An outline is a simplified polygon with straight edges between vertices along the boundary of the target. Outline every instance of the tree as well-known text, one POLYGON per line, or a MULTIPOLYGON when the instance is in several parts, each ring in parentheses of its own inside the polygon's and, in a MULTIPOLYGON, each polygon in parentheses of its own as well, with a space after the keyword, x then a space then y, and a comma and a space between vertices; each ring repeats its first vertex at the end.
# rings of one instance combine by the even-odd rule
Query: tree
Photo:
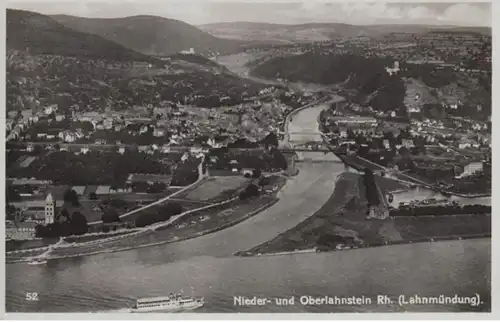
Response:
POLYGON ((148 187, 147 192, 150 193, 159 193, 164 192, 167 187, 165 183, 161 182, 156 182, 154 183, 148 187))
POLYGON ((259 189, 255 184, 251 184, 247 186, 244 191, 241 192, 239 196, 240 200, 244 200, 255 196, 258 196, 260 192, 259 193, 259 189))
POLYGON ((135 226, 138 227, 144 227, 152 224, 155 223, 155 217, 148 213, 141 213, 143 214, 139 215, 135 221, 135 226))
POLYGON ((372 170, 368 168, 365 168, 363 178, 366 191, 366 195, 367 201, 370 206, 375 206, 380 204, 380 200, 378 192, 378 189, 375 182, 374 175, 372 170))
POLYGON ((6 201, 11 202, 16 202, 21 200, 21 197, 19 193, 14 187, 10 186, 8 186, 6 190, 6 201))
POLYGON ((279 143, 278 138, 274 132, 270 132, 261 142, 261 144, 264 144, 266 148, 273 147, 278 147, 279 143))
POLYGON ((286 170, 288 165, 285 156, 277 149, 273 149, 272 153, 273 161, 273 168, 282 169, 286 170))
POLYGON ((70 222, 72 234, 77 235, 82 235, 88 232, 88 224, 86 219, 84 215, 79 212, 74 212, 73 214, 70 222))
POLYGON ((69 189, 65 191, 63 198, 64 202, 66 202, 70 203, 74 206, 79 206, 80 204, 78 198, 78 194, 73 189, 69 189))
POLYGON ((114 208, 110 208, 101 216, 101 220, 105 223, 120 222, 120 218, 118 213, 114 208))
POLYGON ((270 182, 270 181, 269 177, 266 177, 264 176, 260 178, 259 181, 259 185, 262 186, 268 185, 270 182))
POLYGON ((69 211, 68 213, 67 209, 63 208, 58 215, 55 221, 58 222, 66 222, 70 220, 71 219, 70 216, 69 211))
POLYGON ((174 202, 170 203, 170 202, 165 205, 160 207, 155 217, 156 222, 164 221, 168 220, 173 216, 177 215, 183 212, 183 208, 181 204, 174 202))
POLYGON ((254 169, 252 175, 253 178, 259 178, 261 175, 261 170, 257 168, 258 169, 254 169))

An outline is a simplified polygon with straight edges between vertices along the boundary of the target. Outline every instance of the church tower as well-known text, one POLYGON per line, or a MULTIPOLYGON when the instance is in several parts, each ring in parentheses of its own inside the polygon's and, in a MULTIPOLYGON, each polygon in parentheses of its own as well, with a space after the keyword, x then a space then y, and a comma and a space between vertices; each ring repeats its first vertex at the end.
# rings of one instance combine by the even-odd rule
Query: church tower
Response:
POLYGON ((55 200, 53 200, 52 194, 49 193, 46 198, 45 213, 45 222, 46 226, 48 224, 54 223, 55 212, 56 204, 55 200))

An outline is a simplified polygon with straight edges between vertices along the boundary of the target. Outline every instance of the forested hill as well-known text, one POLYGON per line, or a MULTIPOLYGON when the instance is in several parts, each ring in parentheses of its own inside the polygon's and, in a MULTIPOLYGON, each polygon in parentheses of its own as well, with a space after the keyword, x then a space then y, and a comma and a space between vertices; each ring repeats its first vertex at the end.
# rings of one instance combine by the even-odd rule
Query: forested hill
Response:
POLYGON ((144 54, 155 56, 164 56, 174 54, 180 51, 192 48, 199 54, 226 53, 231 53, 239 51, 246 42, 242 41, 218 38, 182 21, 155 16, 143 15, 120 18, 87 18, 65 15, 55 15, 51 17, 63 25, 78 31, 94 34, 122 45, 128 48, 144 54))
POLYGON ((298 81, 326 85, 344 83, 344 87, 358 90, 359 97, 368 99, 368 103, 375 109, 386 111, 395 111, 401 115, 405 114, 403 101, 405 94, 405 86, 400 76, 387 73, 385 68, 393 65, 393 60, 389 58, 368 58, 357 55, 327 55, 311 52, 307 54, 284 57, 278 57, 267 61, 252 70, 251 75, 272 79, 281 78, 294 82, 298 81))
POLYGON ((352 54, 340 55, 316 52, 310 52, 300 55, 273 58, 258 65, 251 71, 251 75, 271 79, 281 78, 293 82, 297 81, 327 85, 334 84, 341 84, 343 88, 356 90, 357 94, 354 100, 359 103, 370 106, 376 110, 384 112, 395 111, 398 116, 407 117, 407 105, 417 105, 425 115, 444 115, 451 112, 453 116, 463 116, 485 121, 491 113, 491 73, 479 73, 461 72, 453 68, 444 68, 431 64, 407 64, 403 62, 399 63, 400 70, 396 73, 390 73, 385 69, 393 66, 394 60, 389 57, 367 57, 352 54), (448 110, 445 106, 459 102, 463 107, 456 110, 448 110), (418 103, 414 103, 417 92, 420 96, 418 103))
POLYGON ((6 19, 7 23, 7 50, 13 50, 28 51, 33 55, 41 54, 80 57, 106 59, 117 61, 140 61, 157 62, 157 60, 148 56, 126 48, 118 44, 95 35, 89 34, 71 29, 57 22, 48 16, 33 12, 20 10, 7 9, 6 19))

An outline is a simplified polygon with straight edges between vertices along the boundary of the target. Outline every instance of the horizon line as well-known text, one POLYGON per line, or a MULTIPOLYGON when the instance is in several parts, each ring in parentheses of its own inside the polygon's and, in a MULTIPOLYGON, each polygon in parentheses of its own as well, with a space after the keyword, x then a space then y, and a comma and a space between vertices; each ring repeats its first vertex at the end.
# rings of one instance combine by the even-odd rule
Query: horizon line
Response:
POLYGON ((29 10, 6 7, 7 10, 13 10, 31 12, 47 16, 53 16, 60 15, 73 17, 87 19, 123 19, 142 16, 145 17, 153 17, 167 19, 176 21, 180 21, 195 27, 219 24, 245 23, 260 24, 265 24, 279 26, 298 26, 310 24, 338 24, 352 26, 424 26, 454 28, 487 28, 491 30, 493 26, 477 25, 469 25, 447 24, 423 23, 396 23, 398 22, 390 23, 353 24, 351 23, 328 21, 330 22, 318 21, 314 21, 298 23, 279 23, 256 21, 245 21, 241 20, 233 21, 223 21, 198 24, 193 24, 179 19, 171 18, 159 15, 143 14, 114 17, 89 17, 63 13, 53 13, 49 14, 43 13, 33 10, 29 10))

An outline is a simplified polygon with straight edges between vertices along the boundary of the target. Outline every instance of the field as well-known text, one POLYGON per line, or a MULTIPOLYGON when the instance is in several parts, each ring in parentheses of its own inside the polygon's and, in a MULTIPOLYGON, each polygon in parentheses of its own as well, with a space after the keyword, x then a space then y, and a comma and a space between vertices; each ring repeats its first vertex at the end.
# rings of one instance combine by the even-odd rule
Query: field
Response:
POLYGON ((221 199, 225 199, 239 190, 245 187, 251 180, 242 176, 226 176, 222 177, 212 177, 198 186, 194 189, 190 191, 186 195, 183 199, 191 200, 206 201, 212 201, 221 199))
POLYGON ((400 231, 401 235, 404 239, 408 239, 426 237, 468 236, 469 235, 491 234, 491 216, 487 215, 458 215, 454 216, 437 216, 433 217, 429 216, 421 217, 398 217, 394 219, 396 227, 400 231))

